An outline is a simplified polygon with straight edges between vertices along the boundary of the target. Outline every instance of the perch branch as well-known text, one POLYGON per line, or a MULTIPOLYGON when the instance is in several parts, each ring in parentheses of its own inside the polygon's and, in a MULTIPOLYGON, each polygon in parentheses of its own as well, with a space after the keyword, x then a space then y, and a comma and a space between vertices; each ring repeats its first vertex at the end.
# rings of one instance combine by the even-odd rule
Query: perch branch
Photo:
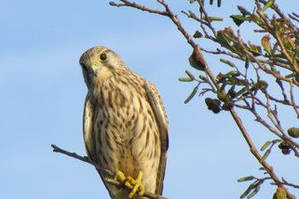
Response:
MULTIPOLYGON (((53 150, 53 152, 60 153, 76 159, 90 164, 92 165, 104 173, 109 177, 105 179, 106 182, 122 189, 132 190, 130 188, 124 185, 124 183, 114 179, 115 173, 107 169, 101 168, 93 163, 85 156, 81 156, 73 152, 70 152, 63 149, 53 144, 51 146, 53 150)), ((151 193, 149 192, 145 192, 143 196, 147 197, 151 199, 169 199, 160 195, 151 193)))

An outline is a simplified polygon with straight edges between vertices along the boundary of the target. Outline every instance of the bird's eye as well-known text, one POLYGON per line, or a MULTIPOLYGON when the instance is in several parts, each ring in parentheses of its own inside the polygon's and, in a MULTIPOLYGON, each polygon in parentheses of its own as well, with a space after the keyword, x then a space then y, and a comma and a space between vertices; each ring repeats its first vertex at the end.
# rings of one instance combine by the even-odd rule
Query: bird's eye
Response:
POLYGON ((101 55, 100 53, 100 59, 103 60, 103 61, 107 59, 107 57, 106 53, 102 53, 101 55))

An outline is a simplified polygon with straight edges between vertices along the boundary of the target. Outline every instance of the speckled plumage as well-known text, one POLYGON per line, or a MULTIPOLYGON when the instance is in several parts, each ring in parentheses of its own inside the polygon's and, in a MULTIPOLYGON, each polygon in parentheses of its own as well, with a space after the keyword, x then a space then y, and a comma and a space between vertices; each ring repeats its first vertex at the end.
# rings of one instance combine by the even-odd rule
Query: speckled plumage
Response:
MULTIPOLYGON (((168 147, 168 123, 165 110, 158 92, 152 83, 148 82, 138 75, 132 72, 125 64, 118 55, 106 47, 99 46, 90 49, 83 54, 80 59, 80 64, 82 67, 84 79, 88 88, 88 93, 85 102, 83 121, 84 140, 88 156, 91 160, 100 167, 108 169, 112 171, 120 170, 127 176, 136 178, 140 170, 145 174, 141 182, 145 187, 146 191, 158 194, 162 193, 166 161, 166 154, 168 147)), ((113 199, 124 199, 128 198, 128 192, 122 189, 117 188, 104 182, 105 185, 113 199)), ((102 178, 105 178, 104 174, 98 171, 102 178)))

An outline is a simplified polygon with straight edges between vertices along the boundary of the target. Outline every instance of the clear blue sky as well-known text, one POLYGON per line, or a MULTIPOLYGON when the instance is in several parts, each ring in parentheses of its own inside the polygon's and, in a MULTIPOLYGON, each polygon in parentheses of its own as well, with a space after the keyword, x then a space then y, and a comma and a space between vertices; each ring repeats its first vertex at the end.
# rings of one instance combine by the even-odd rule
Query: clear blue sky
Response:
MULTIPOLYGON (((86 91, 78 61, 81 54, 87 49, 96 45, 106 45, 120 54, 130 68, 155 83, 159 89, 168 112, 170 123, 170 144, 165 184, 164 195, 172 199, 211 198, 238 198, 248 184, 239 184, 236 180, 240 177, 248 175, 262 175, 255 159, 248 153, 248 148, 228 113, 214 114, 207 110, 202 98, 196 98, 186 105, 182 102, 192 89, 192 84, 177 82, 178 77, 183 76, 185 68, 192 70, 187 61, 192 50, 168 19, 131 9, 110 7, 106 1, 95 0, 81 1, 33 1, 12 1, 1 1, 0 16, 0 65, 1 69, 0 78, 1 97, 0 102, 0 130, 1 134, 0 145, 0 198, 53 199, 110 198, 94 168, 82 162, 51 152, 50 144, 54 143, 61 147, 81 154, 85 154, 82 136, 82 111, 86 91)), ((269 156, 269 162, 274 165, 279 176, 283 176, 291 182, 299 183, 298 160, 277 153, 269 156)), ((250 115, 242 113, 245 123, 259 148, 265 140, 274 138, 255 123, 250 115)), ((224 0, 222 8, 210 7, 214 16, 218 13, 230 14, 235 9, 231 2, 224 0)), ((283 9, 294 12, 299 10, 299 5, 296 0, 280 1, 283 9)), ((266 185, 255 198, 271 198, 275 186, 266 185)), ((290 112, 284 111, 280 118, 290 118, 283 124, 285 128, 299 123, 290 112)), ((196 31, 196 26, 179 14, 189 31, 196 31)), ((175 11, 188 7, 184 0, 172 5, 175 11)), ((215 57, 207 56, 210 65, 219 65, 215 57)), ((237 0, 237 4, 244 4, 242 0, 237 0)), ((298 190, 295 194, 299 196, 298 190)))

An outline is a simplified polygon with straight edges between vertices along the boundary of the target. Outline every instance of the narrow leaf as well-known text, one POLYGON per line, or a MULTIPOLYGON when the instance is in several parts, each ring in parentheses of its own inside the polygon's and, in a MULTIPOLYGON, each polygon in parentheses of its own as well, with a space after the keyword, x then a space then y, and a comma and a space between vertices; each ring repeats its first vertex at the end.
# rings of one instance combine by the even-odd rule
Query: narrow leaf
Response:
POLYGON ((257 45, 251 44, 249 42, 249 49, 248 50, 252 53, 253 53, 254 56, 258 56, 261 55, 262 51, 261 52, 261 47, 257 45))
POLYGON ((274 0, 269 0, 264 6, 262 9, 262 13, 263 12, 274 4, 274 0))
POLYGON ((220 61, 232 67, 236 67, 234 63, 228 60, 224 59, 221 58, 220 61))
POLYGON ((208 21, 223 21, 223 18, 217 17, 208 17, 208 21))
POLYGON ((208 78, 202 75, 199 75, 199 79, 200 79, 206 82, 209 82, 208 78))
POLYGON ((250 192, 251 190, 255 188, 256 184, 256 182, 252 183, 251 183, 246 190, 242 193, 240 197, 241 199, 246 197, 250 192))
POLYGON ((250 20, 246 17, 241 15, 232 15, 229 17, 231 17, 236 25, 239 26, 245 21, 246 21, 250 20))
POLYGON ((245 64, 245 68, 248 69, 249 65, 249 61, 248 57, 246 57, 245 64))
POLYGON ((189 77, 182 77, 178 79, 179 81, 186 82, 191 82, 194 80, 189 77))
POLYGON ((262 151, 266 149, 272 142, 270 141, 266 141, 262 146, 260 149, 262 151))
POLYGON ((186 70, 185 69, 185 73, 190 77, 190 79, 194 80, 195 78, 190 71, 186 70))
POLYGON ((189 96, 188 96, 184 102, 186 104, 194 97, 198 90, 198 86, 197 86, 195 87, 194 88, 192 92, 191 92, 189 96))
POLYGON ((249 181, 255 179, 255 177, 253 176, 248 176, 240 178, 236 181, 240 182, 249 181))
POLYGON ((243 16, 250 15, 252 14, 243 7, 239 6, 237 6, 237 7, 243 16))
POLYGON ((260 189, 260 186, 257 186, 247 197, 247 199, 249 199, 256 195, 260 189))
POLYGON ((263 156, 262 157, 263 162, 269 155, 271 151, 271 149, 267 149, 263 156))

